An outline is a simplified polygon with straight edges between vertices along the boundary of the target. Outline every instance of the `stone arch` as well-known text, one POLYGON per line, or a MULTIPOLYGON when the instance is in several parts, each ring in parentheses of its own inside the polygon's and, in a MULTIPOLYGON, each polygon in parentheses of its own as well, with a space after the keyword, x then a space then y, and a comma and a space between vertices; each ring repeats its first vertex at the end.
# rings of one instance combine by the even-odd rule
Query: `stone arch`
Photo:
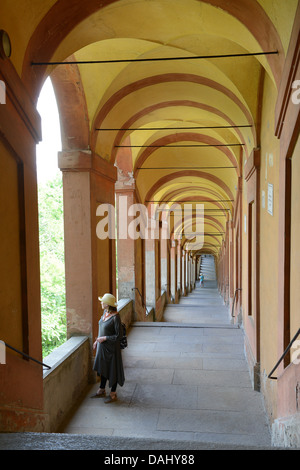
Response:
MULTIPOLYGON (((98 0, 91 0, 87 3, 80 0, 72 0, 67 3, 61 0, 59 0, 50 9, 38 25, 32 35, 27 47, 23 63, 23 70, 22 74, 24 81, 32 92, 32 95, 37 99, 41 82, 47 71, 47 66, 42 66, 37 70, 33 70, 31 66, 32 61, 37 60, 50 61, 55 51, 59 45, 75 26, 100 9, 98 0), (68 19, 62 22, 62 18, 68 19)), ((229 2, 226 0, 203 0, 204 2, 221 9, 225 11, 234 17, 244 25, 257 41, 260 46, 262 51, 275 50, 279 51, 279 56, 268 56, 267 59, 273 73, 277 86, 279 86, 284 57, 282 45, 278 32, 265 11, 257 1, 249 0, 244 0, 242 9, 239 0, 233 0, 229 2)), ((117 0, 107 0, 104 5, 107 6, 117 2, 117 0)))

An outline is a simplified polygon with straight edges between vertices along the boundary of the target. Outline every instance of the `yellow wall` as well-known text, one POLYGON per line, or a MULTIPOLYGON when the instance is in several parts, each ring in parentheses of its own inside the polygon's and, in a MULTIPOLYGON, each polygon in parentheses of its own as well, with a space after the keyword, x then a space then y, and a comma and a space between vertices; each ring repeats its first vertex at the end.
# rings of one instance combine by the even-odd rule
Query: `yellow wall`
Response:
POLYGON ((299 183, 300 167, 300 137, 298 140, 292 159, 292 175, 291 220, 291 289, 290 293, 291 305, 290 304, 291 340, 300 327, 300 288, 299 290, 300 282, 300 251, 299 246, 300 220, 300 187, 299 183))
POLYGON ((261 143, 260 204, 261 202, 260 215, 260 299, 261 337, 260 341, 261 353, 261 382, 262 389, 268 389, 267 400, 268 400, 267 407, 270 414, 275 412, 274 408, 276 401, 276 384, 272 381, 266 378, 278 360, 277 341, 278 333, 277 329, 278 313, 278 230, 279 226, 278 211, 279 177, 279 163, 280 147, 278 139, 274 137, 274 123, 275 107, 277 96, 277 92, 266 74, 264 89, 262 116, 261 143), (268 184, 273 184, 273 216, 268 211, 268 184))

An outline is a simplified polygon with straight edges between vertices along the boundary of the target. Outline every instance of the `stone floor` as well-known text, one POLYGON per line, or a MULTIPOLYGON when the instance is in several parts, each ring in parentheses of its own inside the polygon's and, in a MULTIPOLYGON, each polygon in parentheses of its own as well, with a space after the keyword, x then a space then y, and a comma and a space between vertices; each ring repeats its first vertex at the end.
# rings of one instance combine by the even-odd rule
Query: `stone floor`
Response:
POLYGON ((118 402, 106 405, 102 399, 91 399, 90 395, 97 390, 98 384, 91 386, 72 416, 61 431, 63 436, 70 435, 111 437, 119 440, 126 439, 150 439, 158 441, 166 440, 170 442, 180 441, 190 445, 227 446, 270 446, 271 441, 267 419, 260 394, 252 389, 244 353, 243 330, 231 324, 229 311, 224 305, 213 281, 208 281, 202 289, 198 284, 195 290, 186 297, 181 298, 180 304, 167 305, 162 323, 135 323, 129 332, 127 349, 122 352, 126 379, 124 386, 118 388, 118 402))

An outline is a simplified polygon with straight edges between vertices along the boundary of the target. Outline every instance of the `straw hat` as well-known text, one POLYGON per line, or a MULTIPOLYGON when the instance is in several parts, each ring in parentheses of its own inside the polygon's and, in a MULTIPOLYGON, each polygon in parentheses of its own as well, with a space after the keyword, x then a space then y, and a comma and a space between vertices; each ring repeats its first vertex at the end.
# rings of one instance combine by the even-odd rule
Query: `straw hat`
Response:
POLYGON ((98 297, 99 300, 105 304, 106 304, 113 307, 117 307, 117 303, 115 297, 111 294, 107 293, 102 297, 98 297))

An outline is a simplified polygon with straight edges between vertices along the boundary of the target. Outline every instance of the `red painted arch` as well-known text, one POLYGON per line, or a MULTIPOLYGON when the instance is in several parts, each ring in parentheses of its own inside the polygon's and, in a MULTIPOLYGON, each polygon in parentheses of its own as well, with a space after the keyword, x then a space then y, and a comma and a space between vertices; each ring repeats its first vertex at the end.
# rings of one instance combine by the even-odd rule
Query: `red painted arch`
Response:
POLYGON ((60 68, 56 68, 51 75, 51 79, 57 100, 59 112, 61 129, 62 145, 62 150, 83 149, 88 149, 90 133, 89 128, 89 120, 86 100, 84 91, 82 86, 80 74, 78 67, 73 65, 60 68))
MULTIPOLYGON (((34 101, 37 100, 46 70, 46 66, 41 66, 37 68, 31 67, 31 61, 41 61, 45 62, 50 61, 55 51, 66 36, 81 22, 89 16, 106 6, 114 3, 118 0, 107 0, 103 1, 95 0, 91 0, 83 2, 82 0, 58 0, 47 13, 40 22, 31 36, 24 56, 22 77, 29 91, 32 95, 34 101)), ((262 51, 277 50, 281 53, 277 56, 266 56, 269 63, 275 79, 277 86, 279 86, 284 60, 284 56, 282 44, 278 33, 274 25, 261 5, 255 0, 216 0, 201 0, 215 7, 222 9, 237 19, 247 28, 257 41, 262 51)))
POLYGON ((146 195, 145 200, 151 200, 151 198, 155 193, 162 185, 179 177, 186 176, 197 177, 205 179, 221 187, 227 195, 229 199, 234 199, 233 195, 231 191, 227 185, 219 178, 215 176, 208 173, 203 172, 199 170, 182 170, 165 176, 159 179, 148 191, 146 195))
MULTIPOLYGON (((224 113, 218 109, 214 107, 201 103, 195 101, 185 100, 175 100, 173 101, 168 101, 155 104, 143 109, 134 115, 124 123, 121 126, 121 128, 126 129, 132 127, 137 120, 159 109, 166 107, 172 107, 183 106, 192 107, 207 111, 217 115, 229 123, 227 124, 232 126, 239 125, 239 123, 235 123, 224 113)), ((111 157, 112 162, 114 163, 118 149, 116 146, 120 145, 121 142, 126 131, 124 130, 119 130, 114 141, 113 146, 111 157)), ((246 143, 241 132, 238 128, 234 128, 239 137, 241 143, 243 143, 246 154, 246 158, 248 158, 248 151, 246 143)), ((256 136, 255 127, 250 128, 253 135, 254 142, 256 142, 256 136)))
MULTIPOLYGON (((218 230, 218 228, 213 224, 217 224, 218 221, 214 220, 211 217, 213 216, 204 216, 204 224, 205 222, 208 226, 209 225, 218 230), (207 222, 207 220, 211 220, 211 224, 210 222, 207 222), (206 223, 205 221, 206 219, 206 223)), ((171 231, 171 235, 173 235, 177 228, 181 227, 180 226, 179 224, 175 224, 175 225, 171 231)), ((195 216, 193 215, 185 217, 187 218, 184 219, 187 220, 195 218, 195 216)), ((222 232, 224 229, 224 227, 220 226, 222 227, 218 227, 221 229, 222 232)))
MULTIPOLYGON (((109 113, 120 100, 134 92, 150 86, 171 82, 184 82, 193 83, 212 88, 228 97, 230 99, 238 106, 245 117, 247 123, 254 126, 254 121, 252 116, 248 109, 234 93, 226 87, 215 81, 195 74, 179 73, 165 73, 167 74, 162 74, 144 78, 131 83, 125 86, 113 94, 99 110, 93 124, 93 128, 101 128, 102 123, 109 113)), ((94 150, 96 141, 96 135, 94 134, 91 139, 91 145, 94 150)))
MULTIPOLYGON (((198 196, 194 195, 192 196, 188 196, 180 200, 184 203, 187 203, 193 201, 197 201, 197 198, 199 198, 199 200, 205 200, 205 202, 207 202, 215 204, 219 209, 224 211, 224 215, 226 215, 226 212, 223 206, 218 202, 214 202, 213 199, 210 198, 206 196, 198 196)), ((178 204, 180 204, 181 203, 177 203, 178 204)), ((175 204, 176 204, 176 202, 174 203, 175 204)))
MULTIPOLYGON (((219 193, 211 189, 200 186, 188 186, 188 190, 194 191, 197 190, 202 190, 206 193, 204 194, 210 194, 218 198, 222 197, 219 193)), ((166 192, 162 197, 163 201, 164 200, 168 198, 171 200, 176 196, 181 194, 179 193, 181 193, 185 192, 187 188, 185 186, 184 188, 180 188, 172 191, 170 192, 166 192)))
MULTIPOLYGON (((151 145, 160 146, 166 146, 173 143, 183 141, 200 142, 206 145, 224 145, 223 143, 212 137, 202 134, 195 133, 189 132, 182 133, 170 134, 159 139, 151 143, 151 145)), ((134 177, 137 178, 139 172, 138 167, 141 167, 145 162, 149 156, 157 150, 157 148, 147 147, 140 155, 137 159, 135 163, 134 177)), ((233 166, 238 165, 239 163, 233 153, 229 149, 228 147, 219 147, 219 150, 225 154, 233 166)), ((235 169, 237 176, 240 176, 239 172, 239 168, 235 169)))

